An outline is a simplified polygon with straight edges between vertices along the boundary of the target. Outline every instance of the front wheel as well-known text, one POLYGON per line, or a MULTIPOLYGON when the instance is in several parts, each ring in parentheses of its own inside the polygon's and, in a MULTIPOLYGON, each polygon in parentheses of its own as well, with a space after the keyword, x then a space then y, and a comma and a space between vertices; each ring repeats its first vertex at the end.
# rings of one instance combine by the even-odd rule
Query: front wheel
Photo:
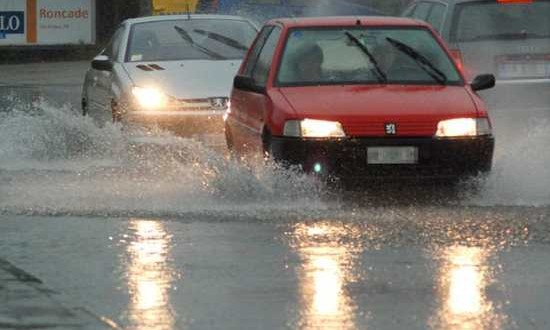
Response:
POLYGON ((231 132, 228 126, 226 124, 224 130, 224 131, 226 143, 227 148, 229 157, 232 160, 238 160, 237 154, 235 149, 234 142, 231 132))
POLYGON ((88 116, 89 114, 89 98, 87 94, 87 92, 83 91, 81 99, 81 107, 82 115, 84 116, 88 116))
POLYGON ((263 134, 262 135, 262 147, 263 157, 266 162, 268 161, 272 161, 274 160, 271 139, 271 134, 268 130, 264 130, 263 134))
POLYGON ((224 131, 226 143, 227 148, 230 152, 234 152, 234 144, 233 139, 229 128, 226 124, 224 130, 224 131))
POLYGON ((120 122, 122 117, 122 112, 120 106, 116 100, 112 99, 111 102, 111 103, 112 123, 120 122))

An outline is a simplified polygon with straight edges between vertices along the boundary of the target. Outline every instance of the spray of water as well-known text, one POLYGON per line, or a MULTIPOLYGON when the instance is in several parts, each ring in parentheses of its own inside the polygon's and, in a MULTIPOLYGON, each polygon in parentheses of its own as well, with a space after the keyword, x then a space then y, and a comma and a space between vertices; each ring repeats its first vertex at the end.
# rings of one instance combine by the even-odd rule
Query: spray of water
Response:
POLYGON ((199 142, 165 133, 153 134, 121 129, 119 125, 108 124, 99 129, 90 118, 84 118, 69 107, 57 107, 41 100, 30 110, 15 101, 11 103, 3 100, 4 104, 12 104, 2 112, 0 119, 0 211, 37 214, 87 214, 164 216, 200 213, 251 215, 272 211, 297 213, 324 209, 320 198, 321 186, 314 180, 296 171, 284 169, 272 164, 255 168, 248 167, 204 146, 199 142))
MULTIPOLYGON (((231 159, 224 154, 206 147, 199 142, 160 132, 156 134, 125 130, 111 123, 99 128, 90 118, 84 118, 69 106, 57 107, 41 99, 30 106, 12 96, 1 98, 0 125, 0 212, 43 214, 87 214, 158 216, 176 216, 203 213, 249 216, 275 211, 283 215, 293 214, 311 216, 339 206, 326 203, 324 187, 313 179, 297 171, 282 168, 273 164, 255 167, 249 167, 231 159)), ((550 205, 550 169, 547 165, 550 160, 550 145, 546 143, 550 137, 546 123, 540 123, 521 139, 515 139, 515 143, 498 146, 493 171, 488 178, 478 179, 476 193, 467 190, 465 203, 479 205, 550 205)))
POLYGON ((474 203, 485 205, 521 205, 538 206, 550 204, 550 162, 550 133, 547 122, 539 122, 536 126, 532 126, 525 137, 517 139, 514 143, 498 146, 495 158, 494 168, 490 176, 482 181, 480 193, 470 200, 474 203))
POLYGON ((39 162, 43 163, 56 160, 89 159, 108 156, 118 153, 122 136, 120 130, 112 125, 99 129, 90 118, 84 118, 73 113, 69 104, 59 108, 50 104, 41 98, 30 105, 19 101, 16 96, 10 96, 3 102, 6 106, 0 118, 0 130, 2 137, 0 141, 0 155, 3 167, 8 166, 12 162, 19 166, 24 165, 25 162, 35 163, 39 162))

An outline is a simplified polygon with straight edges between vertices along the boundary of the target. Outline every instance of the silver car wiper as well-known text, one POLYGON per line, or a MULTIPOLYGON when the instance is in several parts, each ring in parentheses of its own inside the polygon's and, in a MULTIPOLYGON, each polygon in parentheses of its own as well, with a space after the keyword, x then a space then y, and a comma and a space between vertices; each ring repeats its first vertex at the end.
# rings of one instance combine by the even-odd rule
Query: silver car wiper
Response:
POLYGON ((189 34, 186 30, 178 26, 174 26, 174 28, 182 38, 183 39, 188 42, 191 46, 209 56, 213 58, 218 60, 222 60, 227 59, 227 58, 218 53, 211 50, 196 43, 189 34))
POLYGON ((445 84, 448 79, 446 75, 440 70, 429 60, 424 56, 410 46, 402 42, 397 40, 390 37, 386 37, 386 40, 393 46, 413 59, 419 66, 423 70, 435 80, 441 84, 445 84))
POLYGON ((246 51, 248 50, 248 47, 234 39, 217 33, 201 29, 195 29, 192 31, 198 34, 204 35, 213 40, 215 40, 226 45, 239 50, 246 51))
POLYGON ((366 45, 365 45, 356 37, 351 33, 348 31, 344 31, 345 35, 367 56, 370 62, 374 65, 377 76, 379 81, 385 83, 387 82, 387 78, 386 74, 382 71, 378 63, 374 57, 368 49, 366 45))

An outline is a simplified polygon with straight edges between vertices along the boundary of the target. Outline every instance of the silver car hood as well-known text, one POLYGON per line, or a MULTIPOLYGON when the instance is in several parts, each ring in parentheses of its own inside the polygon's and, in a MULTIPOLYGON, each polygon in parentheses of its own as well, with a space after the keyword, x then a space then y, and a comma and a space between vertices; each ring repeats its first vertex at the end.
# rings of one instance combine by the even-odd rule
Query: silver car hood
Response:
POLYGON ((155 87, 162 91, 167 95, 181 99, 192 99, 212 97, 229 97, 232 86, 233 80, 241 64, 241 60, 228 60, 220 61, 198 60, 188 60, 186 61, 140 62, 124 63, 124 67, 130 78, 135 86, 146 87, 155 87))

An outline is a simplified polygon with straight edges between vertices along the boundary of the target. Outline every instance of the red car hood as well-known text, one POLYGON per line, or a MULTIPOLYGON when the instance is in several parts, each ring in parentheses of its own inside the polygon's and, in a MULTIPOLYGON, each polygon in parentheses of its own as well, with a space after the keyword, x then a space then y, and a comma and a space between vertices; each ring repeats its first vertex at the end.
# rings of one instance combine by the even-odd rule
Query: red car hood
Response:
POLYGON ((385 85, 365 86, 323 86, 282 88, 281 92, 294 110, 297 119, 307 118, 339 121, 343 126, 347 136, 385 136, 385 123, 395 123, 397 127, 397 136, 431 136, 436 133, 437 124, 440 120, 463 117, 477 117, 477 112, 474 102, 464 86, 423 86, 385 85))

